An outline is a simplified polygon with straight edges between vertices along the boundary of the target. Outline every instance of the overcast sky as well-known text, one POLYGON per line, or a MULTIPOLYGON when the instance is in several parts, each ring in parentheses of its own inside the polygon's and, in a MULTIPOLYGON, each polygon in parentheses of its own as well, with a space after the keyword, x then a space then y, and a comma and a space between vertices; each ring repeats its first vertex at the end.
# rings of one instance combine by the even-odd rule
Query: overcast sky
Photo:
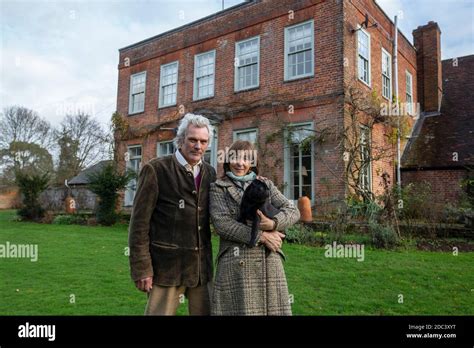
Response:
MULTIPOLYGON (((116 107, 118 49, 222 10, 222 0, 120 0, 48 1, 0 0, 0 27, 1 33, 0 74, 0 108, 11 105, 21 105, 35 110, 56 126, 66 112, 81 109, 95 116, 105 126, 116 107)), ((377 0, 391 18, 398 13, 400 17, 400 29, 412 41, 411 30, 431 20, 438 22, 442 32, 442 59, 474 54, 474 0, 377 0)), ((224 0, 226 8, 242 2, 238 0, 224 0)))

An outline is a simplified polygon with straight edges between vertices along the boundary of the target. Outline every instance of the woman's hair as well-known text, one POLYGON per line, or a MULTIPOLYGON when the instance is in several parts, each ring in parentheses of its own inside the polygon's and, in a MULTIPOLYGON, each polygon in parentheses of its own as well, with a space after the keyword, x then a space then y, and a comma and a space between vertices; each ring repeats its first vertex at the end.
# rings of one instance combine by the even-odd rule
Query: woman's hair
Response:
POLYGON ((189 124, 199 128, 207 127, 209 135, 209 140, 208 144, 210 145, 211 139, 211 128, 209 120, 204 116, 187 113, 180 122, 178 128, 176 136, 173 141, 176 149, 179 149, 183 144, 188 130, 189 124))
POLYGON ((255 172, 258 176, 258 171, 257 152, 255 147, 252 142, 241 140, 237 140, 229 147, 231 148, 226 149, 226 155, 224 160, 223 167, 224 171, 223 176, 224 178, 226 176, 226 172, 231 171, 230 166, 230 161, 234 155, 238 155, 241 150, 246 151, 251 157, 252 164, 249 170, 255 172))

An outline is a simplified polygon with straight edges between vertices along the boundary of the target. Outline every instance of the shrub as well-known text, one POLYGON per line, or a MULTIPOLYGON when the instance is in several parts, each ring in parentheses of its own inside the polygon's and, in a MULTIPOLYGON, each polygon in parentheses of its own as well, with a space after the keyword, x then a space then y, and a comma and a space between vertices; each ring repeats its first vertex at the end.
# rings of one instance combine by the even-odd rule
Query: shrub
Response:
POLYGON ((303 224, 296 224, 289 228, 285 232, 286 236, 285 239, 290 243, 302 244, 313 245, 317 243, 322 241, 324 234, 320 233, 319 234, 314 231, 310 228, 307 227, 303 224))
POLYGON ((403 204, 401 209, 398 209, 400 218, 404 220, 417 219, 436 220, 438 213, 433 207, 432 192, 431 185, 427 182, 422 182, 415 185, 412 183, 402 188, 401 193, 397 194, 396 188, 394 188, 397 201, 401 199, 403 204))
POLYGON ((370 245, 372 244, 372 240, 370 236, 369 235, 357 234, 332 235, 331 233, 324 237, 325 244, 330 244, 334 242, 334 241, 338 243, 345 244, 357 244, 370 245))
POLYGON ((347 212, 351 218, 362 218, 367 221, 375 221, 380 215, 382 211, 382 207, 379 206, 376 202, 372 200, 368 201, 363 201, 357 200, 351 197, 346 201, 347 212))
MULTIPOLYGON (((473 177, 469 177, 461 182, 461 186, 464 190, 464 194, 462 198, 463 202, 464 200, 463 205, 469 207, 474 208, 474 179, 473 177)), ((472 174, 469 175, 472 176, 472 174)))
POLYGON ((87 219, 84 216, 80 215, 58 215, 53 219, 52 224, 61 225, 67 225, 78 224, 83 225, 87 223, 87 219))
POLYGON ((27 220, 39 221, 45 215, 45 209, 42 208, 39 202, 39 196, 44 190, 48 188, 49 177, 49 173, 39 174, 31 174, 31 175, 17 171, 15 174, 15 179, 23 198, 23 207, 18 210, 18 214, 22 219, 27 220))
POLYGON ((379 248, 383 248, 390 249, 396 247, 399 243, 399 239, 393 227, 389 225, 384 225, 374 222, 369 222, 369 229, 371 233, 372 237, 372 242, 375 247, 379 248))
POLYGON ((54 220, 55 216, 54 212, 50 210, 46 210, 44 215, 43 218, 39 221, 42 223, 48 224, 52 224, 53 220, 54 220))
POLYGON ((89 189, 100 197, 96 213, 98 223, 104 225, 113 225, 118 220, 118 215, 115 210, 118 195, 118 191, 124 189, 130 180, 136 176, 135 172, 130 171, 123 174, 118 173, 116 168, 113 164, 109 164, 102 169, 101 171, 94 173, 88 175, 89 183, 89 189))

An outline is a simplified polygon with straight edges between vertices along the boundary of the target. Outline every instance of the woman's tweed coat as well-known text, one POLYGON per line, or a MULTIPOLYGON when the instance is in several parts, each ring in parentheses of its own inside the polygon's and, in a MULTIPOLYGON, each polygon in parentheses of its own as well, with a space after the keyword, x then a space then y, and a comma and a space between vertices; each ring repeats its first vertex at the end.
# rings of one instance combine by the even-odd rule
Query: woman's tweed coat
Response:
MULTIPOLYGON (((214 285, 211 297, 211 315, 291 315, 291 307, 286 278, 282 261, 285 257, 282 251, 271 252, 263 246, 250 247, 248 244, 251 237, 251 227, 237 221, 239 214, 243 191, 235 186, 231 180, 226 177, 211 184, 210 193, 210 209, 211 219, 220 239, 220 245, 217 260, 217 267, 214 285)), ((282 211, 276 215, 277 224, 276 229, 282 231, 297 222, 300 216, 299 210, 288 200, 284 197, 270 180, 264 179, 270 190, 271 194, 270 198, 273 205, 282 211)), ((260 239, 260 230, 256 240, 260 239)))

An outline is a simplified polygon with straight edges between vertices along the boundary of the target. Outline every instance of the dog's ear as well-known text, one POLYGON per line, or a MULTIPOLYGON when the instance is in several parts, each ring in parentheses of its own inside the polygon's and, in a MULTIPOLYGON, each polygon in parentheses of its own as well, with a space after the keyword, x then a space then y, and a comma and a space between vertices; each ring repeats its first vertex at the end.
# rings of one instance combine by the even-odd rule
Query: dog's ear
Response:
POLYGON ((244 195, 248 197, 249 200, 254 201, 262 202, 265 198, 269 196, 269 190, 267 184, 260 180, 254 180, 247 188, 244 194, 244 195))

